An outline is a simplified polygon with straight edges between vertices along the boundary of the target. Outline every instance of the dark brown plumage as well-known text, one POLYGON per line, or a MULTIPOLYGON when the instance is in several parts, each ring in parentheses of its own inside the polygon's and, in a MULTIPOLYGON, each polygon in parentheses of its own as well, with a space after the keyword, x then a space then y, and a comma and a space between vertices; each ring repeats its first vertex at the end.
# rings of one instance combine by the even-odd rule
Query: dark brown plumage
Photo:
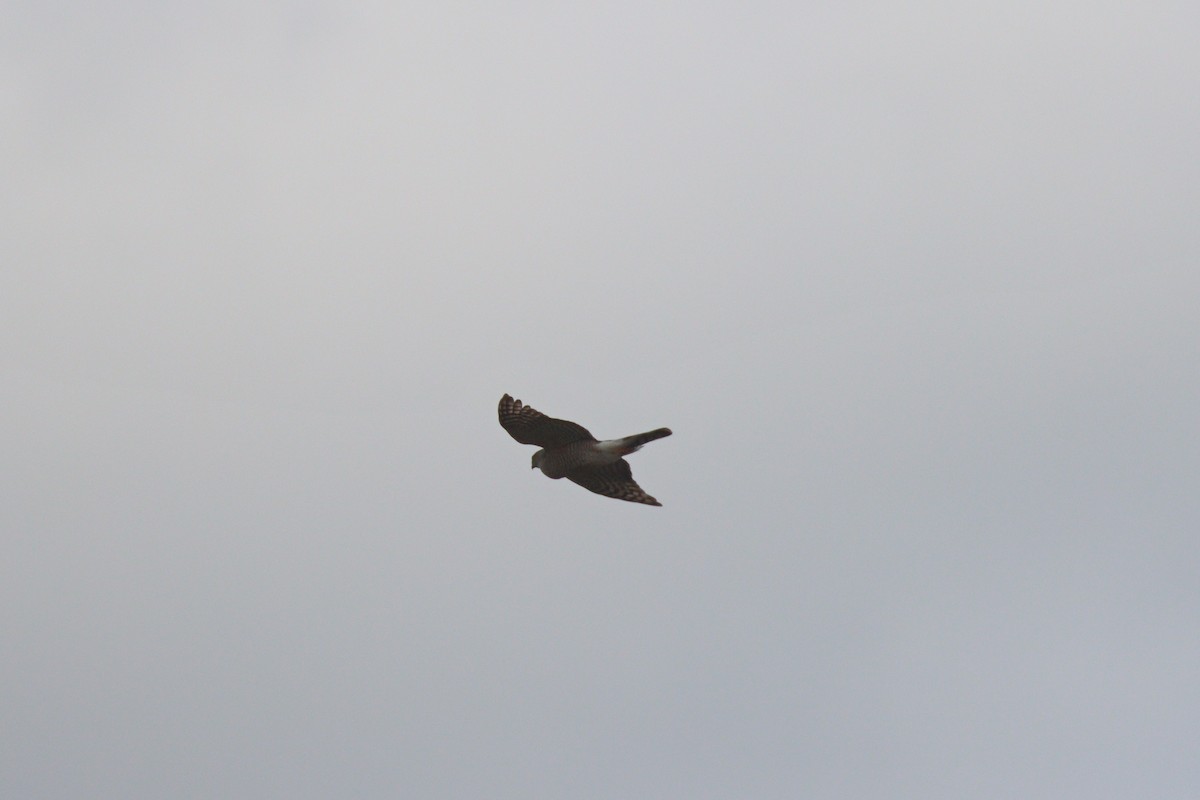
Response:
POLYGON ((619 439, 599 441, 586 429, 576 423, 547 416, 505 394, 500 401, 498 410, 499 422, 517 442, 542 447, 533 455, 532 466, 540 469, 549 477, 556 479, 563 477, 595 493, 625 501, 657 506, 661 504, 643 491, 633 479, 630 465, 621 457, 637 450, 648 442, 671 435, 670 428, 661 428, 619 439))

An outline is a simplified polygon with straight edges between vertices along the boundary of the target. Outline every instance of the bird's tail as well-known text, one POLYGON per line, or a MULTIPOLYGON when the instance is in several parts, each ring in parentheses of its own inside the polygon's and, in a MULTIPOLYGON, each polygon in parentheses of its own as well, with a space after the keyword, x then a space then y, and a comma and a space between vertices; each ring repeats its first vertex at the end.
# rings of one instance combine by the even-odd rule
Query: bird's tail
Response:
POLYGON ((666 427, 626 437, 620 440, 624 454, 632 453, 647 443, 671 435, 672 431, 666 427))

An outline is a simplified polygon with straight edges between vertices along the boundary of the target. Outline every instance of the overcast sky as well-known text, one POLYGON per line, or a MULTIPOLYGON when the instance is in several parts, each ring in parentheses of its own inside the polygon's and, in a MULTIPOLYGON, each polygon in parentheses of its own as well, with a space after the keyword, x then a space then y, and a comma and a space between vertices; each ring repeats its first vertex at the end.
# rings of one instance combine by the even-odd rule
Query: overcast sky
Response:
POLYGON ((0 795, 12 798, 779 798, 1089 798, 1197 798, 1200 782, 1200 6, 1183 2, 825 3, 50 3, 17 1, 0 30, 0 208, 1 524, 0 795), (637 480, 664 508, 617 502, 529 470, 530 453, 496 424, 502 392, 610 438, 666 425, 676 433, 630 457, 637 480))

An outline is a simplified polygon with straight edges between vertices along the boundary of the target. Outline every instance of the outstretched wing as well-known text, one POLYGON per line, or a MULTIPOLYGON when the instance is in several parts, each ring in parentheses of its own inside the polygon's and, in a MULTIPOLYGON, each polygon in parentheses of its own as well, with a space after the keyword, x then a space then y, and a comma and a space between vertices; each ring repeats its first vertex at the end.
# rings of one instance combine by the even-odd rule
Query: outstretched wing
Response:
POLYGON ((595 493, 622 500, 656 506, 662 506, 657 500, 645 493, 633 479, 629 463, 622 458, 615 462, 604 466, 581 469, 570 472, 565 476, 571 481, 595 493))
POLYGON ((514 439, 523 444, 529 444, 541 447, 556 447, 579 441, 596 441, 589 431, 576 423, 547 416, 505 394, 500 400, 498 408, 499 422, 514 439))

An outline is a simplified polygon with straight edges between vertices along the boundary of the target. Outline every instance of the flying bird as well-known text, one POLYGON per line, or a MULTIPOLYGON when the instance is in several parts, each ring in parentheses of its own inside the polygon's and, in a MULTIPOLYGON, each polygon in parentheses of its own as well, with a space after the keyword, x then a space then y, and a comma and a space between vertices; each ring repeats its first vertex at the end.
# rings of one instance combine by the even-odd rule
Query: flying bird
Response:
POLYGON ((547 416, 505 394, 499 402, 498 411, 500 425, 518 442, 542 448, 533 454, 531 468, 540 468, 547 477, 558 480, 563 477, 595 493, 622 500, 656 506, 662 506, 657 500, 644 492, 633 479, 630 466, 623 456, 633 453, 648 442, 671 435, 672 431, 666 427, 614 440, 597 440, 587 429, 576 423, 547 416))

